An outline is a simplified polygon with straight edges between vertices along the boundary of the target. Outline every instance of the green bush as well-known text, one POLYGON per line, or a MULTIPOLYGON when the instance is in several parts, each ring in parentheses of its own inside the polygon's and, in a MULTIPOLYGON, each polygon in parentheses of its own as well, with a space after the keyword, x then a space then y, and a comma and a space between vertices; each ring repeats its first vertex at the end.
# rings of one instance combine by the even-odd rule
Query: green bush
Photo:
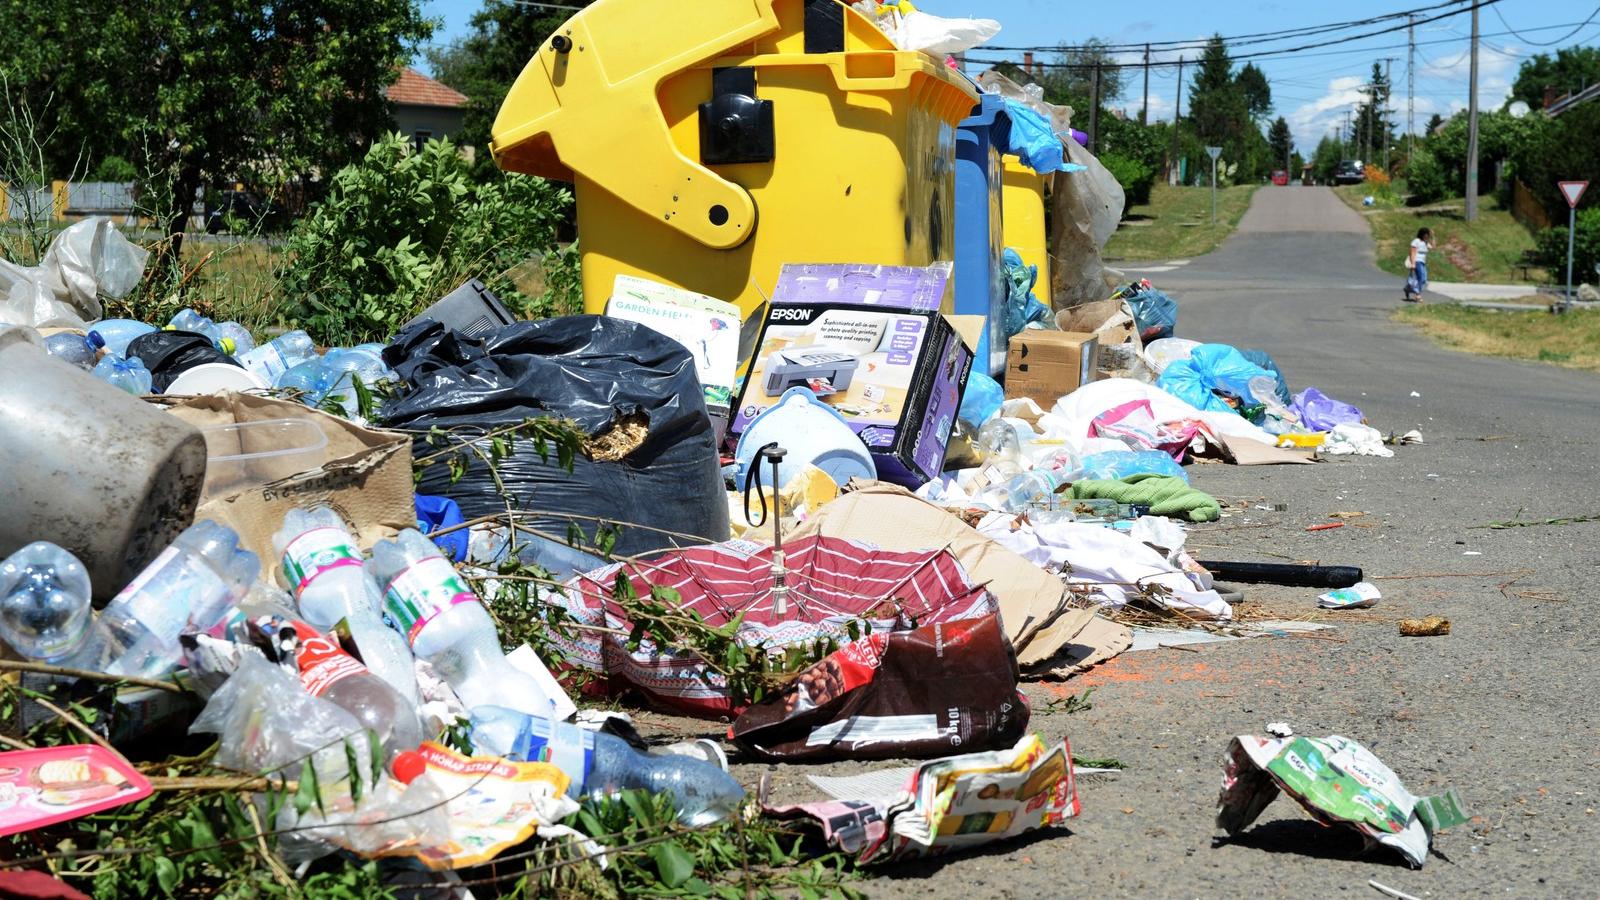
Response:
POLYGON ((545 298, 524 297, 503 273, 520 263, 553 252, 557 227, 572 199, 569 192, 542 179, 512 174, 479 185, 470 178, 471 167, 452 144, 435 139, 416 151, 405 138, 394 134, 375 143, 362 160, 335 173, 325 198, 295 225, 287 240, 283 289, 301 325, 322 342, 345 343, 387 339, 399 325, 469 277, 478 277, 523 317, 548 312, 545 298))
MULTIPOLYGON (((1525 140, 1512 150, 1511 163, 1516 176, 1529 189, 1553 221, 1565 221, 1568 207, 1557 185, 1560 180, 1588 180, 1593 184, 1600 181, 1600 155, 1595 148, 1600 145, 1600 104, 1590 102, 1573 108, 1559 118, 1549 119, 1543 116, 1529 116, 1524 120, 1532 123, 1525 140)), ((1584 207, 1600 204, 1600 197, 1593 186, 1583 200, 1584 207)))
POLYGON ((1153 168, 1139 161, 1113 153, 1104 153, 1098 159, 1116 179, 1126 192, 1126 207, 1148 204, 1155 173, 1153 168))
POLYGON ((1419 147, 1407 163, 1405 175, 1412 202, 1417 204, 1437 202, 1451 195, 1450 182, 1445 169, 1434 155, 1426 149, 1419 147))
MULTIPOLYGON (((1597 281, 1596 265, 1600 263, 1600 207, 1580 210, 1577 215, 1576 230, 1573 253, 1573 285, 1587 282, 1592 283, 1597 281)), ((1555 281, 1564 284, 1569 230, 1564 225, 1543 230, 1538 236, 1538 250, 1541 263, 1549 267, 1555 281)))

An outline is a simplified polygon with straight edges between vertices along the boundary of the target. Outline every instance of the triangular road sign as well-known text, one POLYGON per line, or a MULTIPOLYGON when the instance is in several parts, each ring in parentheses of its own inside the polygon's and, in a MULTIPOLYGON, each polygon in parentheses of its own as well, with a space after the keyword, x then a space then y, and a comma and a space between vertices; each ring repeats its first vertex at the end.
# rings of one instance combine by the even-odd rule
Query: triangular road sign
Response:
POLYGON ((1575 208, 1589 183, 1585 181, 1562 181, 1557 184, 1565 197, 1570 207, 1575 208))

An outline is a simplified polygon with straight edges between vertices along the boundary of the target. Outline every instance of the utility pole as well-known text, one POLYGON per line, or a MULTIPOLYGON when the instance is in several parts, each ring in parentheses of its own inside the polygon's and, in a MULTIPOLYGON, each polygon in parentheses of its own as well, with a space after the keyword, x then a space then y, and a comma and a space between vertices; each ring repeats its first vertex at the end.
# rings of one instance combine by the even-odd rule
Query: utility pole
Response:
POLYGON ((1392 98, 1392 62, 1397 59, 1391 56, 1383 59, 1385 64, 1384 75, 1384 103, 1383 114, 1381 118, 1382 128, 1381 144, 1383 168, 1386 175, 1389 171, 1389 141, 1391 128, 1388 119, 1390 112, 1390 102, 1392 98))
POLYGON ((1479 165, 1478 154, 1478 121, 1479 25, 1479 3, 1475 2, 1472 8, 1470 80, 1469 91, 1469 129, 1466 168, 1466 191, 1465 218, 1468 222, 1477 220, 1478 208, 1479 165))
POLYGON ((1092 70, 1091 101, 1089 132, 1090 152, 1098 156, 1098 131, 1101 83, 1101 64, 1098 58, 1094 61, 1092 70))
POLYGON ((1354 145, 1354 133, 1351 129, 1351 124, 1352 110, 1347 109, 1345 116, 1345 124, 1344 128, 1341 132, 1341 141, 1344 151, 1342 155, 1348 158, 1353 155, 1349 151, 1354 145))
POLYGON ((1178 71, 1174 117, 1172 131, 1171 172, 1173 184, 1178 183, 1179 165, 1178 155, 1179 143, 1179 131, 1181 120, 1184 57, 1180 56, 1178 67, 1178 71))
POLYGON ((1141 108, 1140 121, 1140 125, 1144 126, 1148 124, 1147 116, 1148 112, 1150 65, 1150 43, 1145 44, 1144 59, 1144 78, 1143 101, 1141 108))
POLYGON ((1413 14, 1408 17, 1408 53, 1407 64, 1408 86, 1408 108, 1407 133, 1408 141, 1407 158, 1409 167, 1409 160, 1414 157, 1415 137, 1414 104, 1415 80, 1415 38, 1414 29, 1416 16, 1413 14))

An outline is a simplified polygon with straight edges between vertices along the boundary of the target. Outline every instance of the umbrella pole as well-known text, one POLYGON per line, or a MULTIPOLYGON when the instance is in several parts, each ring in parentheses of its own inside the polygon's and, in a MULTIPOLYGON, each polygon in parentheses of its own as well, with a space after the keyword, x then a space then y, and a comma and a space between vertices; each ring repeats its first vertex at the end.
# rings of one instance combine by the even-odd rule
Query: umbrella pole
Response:
POLYGON ((772 466, 773 504, 772 519, 774 531, 774 549, 771 566, 773 606, 774 615, 780 617, 787 614, 789 588, 786 583, 785 559, 782 547, 781 524, 782 502, 779 478, 780 464, 786 455, 786 450, 780 446, 768 446, 759 451, 763 459, 770 461, 772 466))

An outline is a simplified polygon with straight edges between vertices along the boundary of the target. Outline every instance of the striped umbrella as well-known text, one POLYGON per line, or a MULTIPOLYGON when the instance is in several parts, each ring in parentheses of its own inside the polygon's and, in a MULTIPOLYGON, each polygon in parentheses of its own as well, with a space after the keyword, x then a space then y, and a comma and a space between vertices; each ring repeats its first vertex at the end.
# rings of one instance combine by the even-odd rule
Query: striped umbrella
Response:
POLYGON ((807 646, 824 637, 848 642, 847 623, 865 619, 875 632, 996 613, 999 605, 984 585, 974 585, 957 559, 946 549, 910 552, 891 551, 843 538, 818 536, 787 544, 782 551, 782 578, 787 587, 787 599, 774 593, 775 548, 748 541, 733 541, 672 552, 644 561, 617 563, 576 577, 567 583, 565 596, 545 599, 564 608, 575 621, 622 632, 581 632, 578 641, 556 638, 570 665, 604 675, 611 689, 637 688, 658 705, 694 715, 716 717, 737 713, 724 681, 692 653, 645 642, 630 652, 625 635, 632 626, 612 596, 620 574, 641 597, 657 586, 676 590, 680 606, 716 627, 742 615, 738 638, 747 646, 780 653, 789 646, 807 646))

